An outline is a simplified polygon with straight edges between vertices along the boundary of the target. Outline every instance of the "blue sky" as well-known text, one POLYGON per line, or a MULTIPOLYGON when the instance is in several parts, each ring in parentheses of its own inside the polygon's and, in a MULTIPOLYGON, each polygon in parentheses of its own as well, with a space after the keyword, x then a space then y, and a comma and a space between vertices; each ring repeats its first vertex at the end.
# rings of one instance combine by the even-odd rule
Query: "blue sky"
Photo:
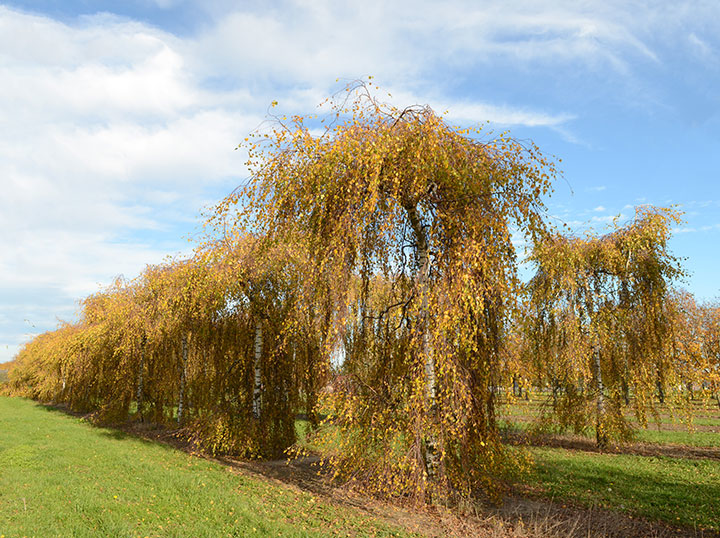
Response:
POLYGON ((55 327, 58 319, 73 319, 79 299, 109 283, 119 274, 134 278, 145 265, 193 248, 188 241, 202 224, 201 209, 222 198, 246 177, 243 154, 233 148, 263 121, 271 101, 278 100, 281 113, 313 113, 317 104, 338 88, 337 78, 350 80, 370 75, 400 106, 426 102, 461 125, 489 121, 496 131, 509 129, 516 138, 532 138, 545 152, 561 157, 564 174, 548 204, 551 216, 579 230, 592 225, 601 231, 614 216, 631 217, 635 204, 679 205, 687 221, 676 230, 671 246, 691 273, 684 286, 704 300, 720 296, 717 248, 720 240, 720 9, 718 2, 548 1, 539 0, 347 2, 312 0, 261 2, 171 0, 107 2, 49 1, 0 3, 0 362, 10 359, 29 336, 55 327))

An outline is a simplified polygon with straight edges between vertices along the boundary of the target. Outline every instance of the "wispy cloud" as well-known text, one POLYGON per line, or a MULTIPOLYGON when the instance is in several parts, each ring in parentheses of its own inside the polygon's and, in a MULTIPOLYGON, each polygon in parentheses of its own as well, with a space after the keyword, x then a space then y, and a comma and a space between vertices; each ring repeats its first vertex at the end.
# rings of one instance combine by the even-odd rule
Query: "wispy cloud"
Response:
MULTIPOLYGON (((75 309, 72 299, 92 291, 119 273, 133 276, 147 263, 160 261, 165 254, 187 248, 181 237, 193 229, 201 206, 227 193, 247 175, 242 154, 232 148, 263 121, 268 104, 276 98, 287 113, 309 113, 335 87, 335 78, 374 75, 398 105, 431 103, 438 112, 448 111, 448 121, 465 124, 489 121, 496 125, 561 134, 565 140, 577 140, 572 128, 583 118, 562 99, 541 104, 531 98, 535 91, 589 76, 612 81, 613 92, 626 83, 633 89, 636 66, 663 69, 663 47, 676 42, 699 58, 715 56, 717 8, 706 2, 691 9, 674 2, 646 3, 512 0, 482 5, 470 0, 343 3, 296 0, 260 3, 147 0, 145 4, 169 11, 191 8, 208 14, 183 37, 155 25, 105 13, 57 20, 0 6, 0 174, 3 189, 0 201, 1 294, 10 329, 0 335, 0 348, 16 346, 26 330, 21 320, 30 312, 42 329, 75 309), (523 72, 527 87, 513 93, 500 84, 494 93, 483 91, 493 77, 500 77, 523 72), (687 30, 693 17, 707 21, 706 27, 687 30)), ((587 192, 605 192, 607 185, 588 186, 587 192)), ((606 223, 611 215, 595 214, 593 222, 606 223)))

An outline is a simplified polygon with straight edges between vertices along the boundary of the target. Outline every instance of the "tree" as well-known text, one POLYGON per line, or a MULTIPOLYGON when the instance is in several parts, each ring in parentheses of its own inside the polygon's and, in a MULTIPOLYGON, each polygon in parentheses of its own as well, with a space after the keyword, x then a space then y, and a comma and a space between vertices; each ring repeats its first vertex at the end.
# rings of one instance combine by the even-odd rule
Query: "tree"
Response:
POLYGON ((623 411, 629 404, 632 391, 634 411, 641 423, 645 423, 648 411, 654 409, 653 395, 658 386, 662 393, 679 373, 680 364, 672 356, 674 317, 668 307, 671 282, 682 274, 678 261, 667 249, 671 226, 680 219, 674 210, 647 206, 636 209, 635 219, 626 226, 615 225, 615 230, 605 236, 565 237, 554 233, 535 246, 533 257, 538 271, 528 286, 530 311, 527 328, 530 344, 535 352, 534 366, 539 375, 549 382, 553 390, 552 413, 562 426, 581 431, 594 426, 598 446, 605 447, 610 439, 627 439, 632 433, 623 411))
POLYGON ((254 230, 271 242, 295 244, 310 253, 315 268, 307 274, 308 286, 316 291, 314 305, 325 304, 324 362, 345 343, 345 368, 349 375, 329 396, 334 424, 347 433, 334 463, 344 477, 361 477, 377 491, 424 496, 436 493, 464 495, 492 483, 506 455, 498 439, 494 415, 494 396, 506 310, 517 288, 516 257, 511 238, 514 227, 532 239, 544 230, 542 195, 547 194, 556 168, 532 143, 521 143, 504 136, 482 142, 480 129, 451 128, 428 107, 395 108, 378 103, 370 94, 370 83, 347 87, 348 98, 335 106, 335 119, 321 136, 315 136, 308 118, 296 117, 249 142, 251 182, 219 205, 215 222, 225 224, 229 218, 237 229, 254 230))
POLYGON ((716 302, 703 305, 702 310, 702 327, 703 341, 702 345, 703 365, 701 380, 703 386, 716 400, 718 407, 720 407, 720 303, 716 302))

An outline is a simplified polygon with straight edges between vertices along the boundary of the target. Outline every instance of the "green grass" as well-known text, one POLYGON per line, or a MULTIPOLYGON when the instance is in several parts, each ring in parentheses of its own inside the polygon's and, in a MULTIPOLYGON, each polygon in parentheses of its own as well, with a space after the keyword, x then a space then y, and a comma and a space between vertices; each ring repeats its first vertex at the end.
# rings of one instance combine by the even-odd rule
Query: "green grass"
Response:
MULTIPOLYGON (((696 398, 691 404, 689 408, 693 416, 691 428, 698 427, 711 427, 714 431, 703 431, 696 429, 689 431, 684 421, 686 417, 686 411, 682 409, 676 409, 663 404, 658 407, 660 421, 659 426, 651 417, 647 428, 638 428, 635 441, 659 444, 673 444, 700 447, 720 447, 720 411, 713 400, 696 398)), ((527 402, 521 400, 499 408, 499 423, 503 428, 518 431, 525 431, 529 429, 539 415, 541 406, 550 400, 541 397, 527 402)), ((631 425, 638 426, 633 416, 628 415, 628 419, 631 425)), ((595 434, 591 428, 586 434, 591 437, 595 434)))
MULTIPOLYGON (((664 445, 670 444, 697 447, 705 447, 709 448, 720 447, 720 433, 704 431, 670 430, 659 430, 651 428, 647 429, 637 429, 634 441, 664 445)), ((498 423, 500 428, 508 431, 523 432, 529 430, 533 423, 526 421, 520 421, 500 420, 498 423)), ((594 429, 590 429, 585 435, 589 438, 594 438, 594 429)))
POLYGON ((701 431, 695 431, 691 432, 680 430, 681 431, 663 430, 647 429, 638 431, 635 440, 650 443, 661 444, 674 444, 698 447, 720 447, 720 433, 701 431))
POLYGON ((678 458, 662 458, 615 454, 600 454, 558 449, 537 448, 533 450, 537 465, 530 482, 550 497, 558 499, 570 499, 583 505, 610 508, 683 526, 720 530, 720 462, 713 460, 693 460, 678 458))
POLYGON ((310 494, 251 477, 235 474, 220 464, 191 456, 163 445, 141 440, 113 430, 92 427, 80 420, 22 399, 0 397, 0 537, 11 538, 23 536, 124 537, 147 536, 178 537, 263 536, 307 537, 324 536, 403 536, 407 535, 357 511, 331 505, 310 494))

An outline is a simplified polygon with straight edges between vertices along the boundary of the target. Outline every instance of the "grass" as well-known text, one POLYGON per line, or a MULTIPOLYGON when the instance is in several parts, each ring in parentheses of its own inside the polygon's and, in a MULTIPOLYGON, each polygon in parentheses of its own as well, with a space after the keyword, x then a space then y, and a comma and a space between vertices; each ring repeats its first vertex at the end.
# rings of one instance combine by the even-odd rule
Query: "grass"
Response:
MULTIPOLYGON (((693 416, 692 424, 689 428, 684 420, 687 411, 680 409, 674 409, 666 405, 659 405, 659 424, 651 418, 647 428, 637 428, 636 441, 659 444, 673 444, 697 447, 720 447, 720 411, 713 400, 696 398, 690 405, 689 409, 693 416)), ((502 428, 518 431, 527 431, 533 424, 535 419, 539 416, 541 407, 549 401, 545 395, 540 398, 528 401, 519 400, 513 403, 499 408, 500 424, 502 428)), ((631 425, 638 426, 633 416, 627 415, 631 425)), ((590 437, 594 436, 594 430, 590 429, 586 434, 590 437)))
MULTIPOLYGON (((637 429, 634 441, 662 445, 672 444, 675 445, 682 445, 694 447, 705 447, 709 448, 720 447, 720 433, 704 431, 673 430, 663 429, 637 429)), ((499 424, 500 428, 508 431, 525 432, 532 426, 532 422, 524 421, 499 420, 499 424)), ((590 429, 585 436, 592 439, 594 436, 594 429, 590 429)))
MULTIPOLYGON (((170 536, 290 536, 405 536, 402 532, 360 512, 330 504, 310 494, 248 476, 235 474, 220 464, 194 457, 163 445, 138 439, 118 431, 93 427, 80 420, 26 400, 0 397, 0 538, 27 536, 170 536)), ((692 459, 592 453, 553 448, 531 448, 538 464, 527 480, 534 491, 561 502, 609 508, 678 525, 720 531, 720 460, 692 459)), ((706 432, 651 430, 641 431, 641 440, 648 442, 720 446, 720 435, 706 432)), ((299 419, 295 426, 301 443, 305 438, 307 422, 299 419)))
POLYGON ((537 448, 533 450, 537 465, 530 482, 546 495, 558 499, 568 499, 586 506, 600 506, 664 521, 673 524, 707 529, 720 530, 720 462, 713 460, 694 460, 678 458, 648 457, 620 454, 599 454, 559 449, 537 448))
POLYGON ((691 432, 684 430, 677 431, 669 430, 663 430, 646 429, 637 431, 636 440, 649 443, 662 444, 671 444, 684 445, 698 447, 720 447, 720 433, 701 431, 695 431, 691 432))
MULTIPOLYGON (((580 504, 586 506, 599 506, 687 527, 720 530, 720 461, 716 459, 690 459, 678 457, 653 457, 629 454, 607 454, 543 447, 531 448, 537 463, 529 481, 533 489, 554 500, 580 504)), ((661 405, 659 416, 660 424, 651 423, 648 428, 637 430, 635 441, 663 445, 682 445, 696 447, 720 447, 720 413, 712 402, 698 401, 692 403, 693 425, 715 430, 710 431, 681 429, 683 412, 661 405)), ((500 415, 505 418, 499 422, 503 428, 516 431, 526 431, 540 412, 541 401, 516 403, 502 408, 500 415)))
POLYGON ((0 397, 0 536, 7 538, 25 536, 121 537, 152 536, 175 537, 266 536, 306 537, 325 536, 402 536, 406 534, 360 512, 327 503, 308 493, 232 472, 220 464, 191 456, 163 445, 146 441, 112 430, 93 427, 77 419, 22 399, 0 397))
MULTIPOLYGON (((570 503, 588 507, 601 507, 689 528, 720 530, 720 460, 645 456, 625 454, 608 454, 543 447, 529 447, 536 460, 536 466, 525 480, 532 490, 561 503, 570 503)), ((701 446, 719 446, 720 434, 704 432, 642 430, 640 440, 662 444, 670 443, 701 446)), ((516 426, 511 422, 505 422, 504 426, 516 426)))

